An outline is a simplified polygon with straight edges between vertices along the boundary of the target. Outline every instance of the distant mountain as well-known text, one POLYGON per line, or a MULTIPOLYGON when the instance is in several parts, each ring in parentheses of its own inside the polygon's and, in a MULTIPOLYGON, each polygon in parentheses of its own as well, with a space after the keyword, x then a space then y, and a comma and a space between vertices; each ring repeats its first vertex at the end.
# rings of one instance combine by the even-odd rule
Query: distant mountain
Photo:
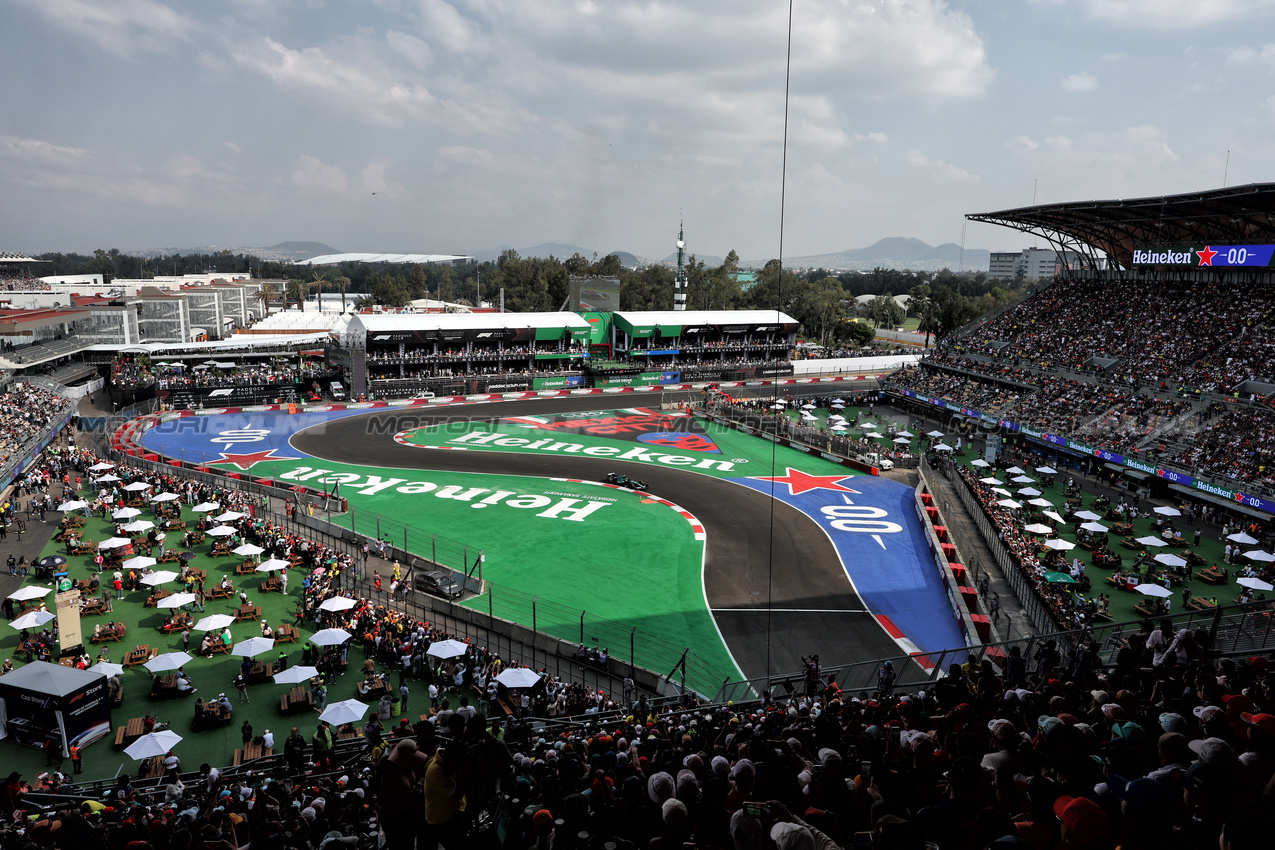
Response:
MULTIPOLYGON (((621 265, 626 268, 635 269, 649 265, 651 261, 625 251, 602 252, 567 244, 549 242, 522 249, 515 249, 519 257, 546 259, 552 256, 563 262, 577 253, 589 261, 593 261, 595 252, 598 259, 615 253, 619 258, 621 265)), ((480 262, 496 262, 504 251, 511 246, 503 246, 498 248, 481 251, 472 255, 480 262)))
MULTIPOLYGON (((945 243, 936 247, 915 238, 887 237, 866 248, 850 249, 837 253, 784 258, 785 267, 810 268, 823 268, 834 271, 847 270, 869 271, 877 267, 895 269, 938 271, 944 268, 955 270, 987 271, 991 253, 985 249, 965 248, 963 258, 960 246, 954 243, 945 243)), ((758 266, 765 265, 762 261, 742 264, 758 266)))
MULTIPOLYGON (((689 263, 692 258, 697 262, 702 262, 706 268, 712 268, 719 267, 725 262, 724 258, 712 255, 702 255, 687 251, 687 262, 689 263)), ((676 251, 665 257, 663 260, 659 261, 660 264, 675 267, 677 260, 676 251)))

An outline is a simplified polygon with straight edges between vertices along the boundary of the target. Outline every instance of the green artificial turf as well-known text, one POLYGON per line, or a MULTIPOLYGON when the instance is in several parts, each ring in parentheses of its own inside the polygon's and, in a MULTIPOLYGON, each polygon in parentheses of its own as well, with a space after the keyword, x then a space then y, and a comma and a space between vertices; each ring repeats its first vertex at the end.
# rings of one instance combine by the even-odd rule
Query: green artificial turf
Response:
MULTIPOLYGON (((258 736, 270 728, 280 743, 294 724, 308 740, 315 727, 317 715, 281 715, 278 698, 289 686, 266 683, 249 686, 250 703, 241 706, 232 683, 243 658, 219 654, 208 660, 197 656, 185 667, 198 691, 206 699, 226 691, 235 706, 231 726, 192 732, 194 696, 155 701, 149 698, 150 674, 141 666, 123 672, 124 703, 110 713, 114 727, 151 712, 172 723, 171 729, 185 738, 175 751, 185 769, 195 769, 203 762, 218 765, 230 765, 235 749, 241 746, 241 723, 248 718, 258 736)), ((106 644, 111 662, 120 663, 127 651, 142 643, 163 652, 181 650, 180 632, 167 637, 158 630, 164 619, 164 610, 144 607, 147 589, 125 593, 108 614, 85 616, 82 621, 86 649, 95 661, 103 645, 87 643, 95 624, 112 620, 127 624, 125 640, 106 644)), ((207 569, 206 589, 219 582, 224 574, 230 574, 236 589, 246 588, 250 601, 261 606, 262 615, 274 628, 284 622, 292 624, 303 576, 295 569, 289 575, 289 594, 259 592, 261 576, 233 576, 234 566, 244 559, 239 556, 213 558, 210 554, 212 537, 194 548, 193 567, 207 569)), ((119 772, 135 773, 139 764, 113 746, 113 734, 83 749, 84 778, 110 777, 119 772)), ((19 770, 30 781, 46 767, 43 752, 6 741, 0 741, 6 771, 19 770)), ((18 633, 6 627, 0 635, 0 657, 13 659, 16 668, 24 663, 17 655, 18 633)), ((348 675, 329 688, 329 703, 355 696, 357 676, 348 675)), ((87 520, 82 537, 99 542, 113 533, 107 520, 96 517, 87 520)), ((92 576, 93 562, 91 556, 73 556, 68 559, 69 578, 78 579, 92 576)), ((238 602, 237 594, 230 600, 210 600, 201 614, 196 607, 192 613, 196 620, 207 614, 232 613, 238 602)), ((303 627, 298 643, 280 645, 288 654, 289 665, 299 664, 301 650, 312 629, 303 627)), ((260 636, 260 623, 244 622, 230 626, 236 640, 260 636)), ((52 540, 41 554, 65 554, 64 544, 52 540)), ((182 515, 190 527, 200 517, 186 508, 182 515)), ((193 656, 202 634, 192 631, 191 646, 193 656)), ((355 650, 350 661, 362 662, 362 650, 355 650)), ((53 525, 61 515, 48 514, 48 522, 53 525)), ((177 591, 180 582, 172 582, 164 587, 177 591)), ((277 658, 277 651, 262 657, 262 661, 277 658)), ((60 768, 70 775, 69 759, 60 768)), ((37 584, 33 575, 24 584, 37 584)), ((155 569, 173 567, 167 563, 155 569)), ((52 593, 47 604, 52 608, 52 593)))

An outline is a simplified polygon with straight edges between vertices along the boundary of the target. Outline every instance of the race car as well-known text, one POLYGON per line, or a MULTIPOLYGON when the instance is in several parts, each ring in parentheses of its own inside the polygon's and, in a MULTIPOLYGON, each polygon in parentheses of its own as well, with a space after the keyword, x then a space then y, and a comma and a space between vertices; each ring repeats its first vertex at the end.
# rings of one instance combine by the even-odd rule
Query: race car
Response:
POLYGON ((636 491, 643 491, 647 490, 647 486, 644 482, 629 477, 619 473, 611 472, 606 477, 607 483, 636 491))

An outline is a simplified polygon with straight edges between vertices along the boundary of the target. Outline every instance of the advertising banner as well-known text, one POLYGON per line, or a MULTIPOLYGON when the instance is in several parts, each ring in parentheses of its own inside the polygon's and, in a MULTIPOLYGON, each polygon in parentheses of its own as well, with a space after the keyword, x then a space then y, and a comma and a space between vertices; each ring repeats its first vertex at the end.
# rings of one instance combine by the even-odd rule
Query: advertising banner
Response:
POLYGON ((77 590, 71 589, 56 594, 56 612, 59 634, 59 642, 60 648, 65 651, 83 648, 79 602, 81 593, 77 590))
POLYGON ((534 378, 532 381, 532 389, 538 390, 547 389, 551 389, 574 388, 583 386, 585 382, 584 376, 580 375, 546 378, 534 378))

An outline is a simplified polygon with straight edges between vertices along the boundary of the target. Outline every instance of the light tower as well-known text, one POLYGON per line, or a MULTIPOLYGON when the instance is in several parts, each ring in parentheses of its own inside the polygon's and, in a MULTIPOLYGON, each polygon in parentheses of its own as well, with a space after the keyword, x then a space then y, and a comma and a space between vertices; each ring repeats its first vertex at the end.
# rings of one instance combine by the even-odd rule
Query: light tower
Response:
POLYGON ((679 222, 679 235, 676 242, 677 252, 677 269, 675 281, 674 307, 675 311, 686 311, 686 294, 687 282, 685 266, 684 222, 679 222))

